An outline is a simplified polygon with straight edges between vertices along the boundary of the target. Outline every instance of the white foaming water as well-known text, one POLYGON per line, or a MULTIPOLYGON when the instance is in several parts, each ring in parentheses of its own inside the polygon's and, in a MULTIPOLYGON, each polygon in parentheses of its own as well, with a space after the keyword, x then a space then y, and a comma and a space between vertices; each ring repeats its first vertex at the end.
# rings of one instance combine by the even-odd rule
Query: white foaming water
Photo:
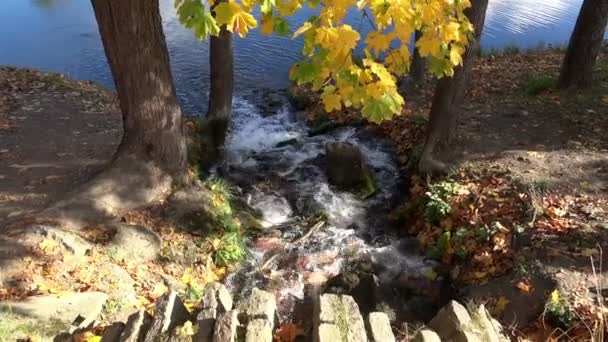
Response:
POLYGON ((356 128, 343 128, 324 135, 309 137, 306 124, 286 108, 271 116, 263 116, 255 106, 242 99, 236 99, 233 124, 227 146, 228 179, 238 173, 242 189, 252 207, 260 211, 266 228, 281 225, 280 230, 263 232, 249 242, 251 258, 249 264, 242 267, 229 277, 228 283, 241 290, 256 286, 269 287, 274 291, 285 314, 293 307, 293 298, 303 299, 305 282, 313 274, 326 280, 343 272, 354 259, 366 258, 379 264, 386 264, 376 276, 386 283, 403 274, 420 274, 433 266, 398 243, 402 240, 387 228, 382 218, 386 215, 388 203, 399 191, 398 168, 390 148, 380 139, 356 128), (338 141, 350 143, 358 147, 366 159, 378 186, 378 192, 369 199, 362 199, 350 193, 339 191, 329 184, 325 175, 324 160, 325 144, 338 141), (296 246, 292 242, 305 234, 311 226, 298 219, 323 211, 328 220, 325 226, 296 246), (277 253, 276 248, 283 250, 263 275, 259 267, 277 253), (275 241, 272 249, 265 243, 256 243, 259 239, 275 241), (278 147, 277 143, 293 140, 278 147))

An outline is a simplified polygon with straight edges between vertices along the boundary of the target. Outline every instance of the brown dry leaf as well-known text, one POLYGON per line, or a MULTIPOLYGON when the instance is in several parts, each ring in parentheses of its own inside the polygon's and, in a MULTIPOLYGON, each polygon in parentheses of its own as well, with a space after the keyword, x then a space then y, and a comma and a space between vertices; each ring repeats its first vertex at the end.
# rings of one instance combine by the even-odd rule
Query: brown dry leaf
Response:
POLYGON ((296 324, 290 323, 282 323, 279 327, 274 336, 274 342, 294 342, 298 336, 303 336, 304 332, 302 328, 296 324))
POLYGON ((523 280, 516 284, 516 288, 518 288, 519 289, 521 293, 528 294, 531 292, 532 288, 533 287, 529 284, 528 280, 523 280))

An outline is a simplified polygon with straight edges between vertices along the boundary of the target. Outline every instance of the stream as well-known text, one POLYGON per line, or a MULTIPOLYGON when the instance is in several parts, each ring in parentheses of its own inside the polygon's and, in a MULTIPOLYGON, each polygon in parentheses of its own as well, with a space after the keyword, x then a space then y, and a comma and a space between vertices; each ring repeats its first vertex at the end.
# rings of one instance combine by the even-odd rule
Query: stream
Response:
POLYGON ((311 291, 324 291, 348 293, 354 296, 364 312, 384 307, 404 319, 408 314, 420 316, 420 309, 434 307, 420 304, 421 297, 403 295, 404 293, 417 292, 429 301, 428 290, 438 286, 427 279, 436 264, 415 253, 415 242, 399 234, 386 220, 388 212, 406 189, 401 182, 394 151, 388 143, 363 128, 344 127, 322 135, 311 136, 301 113, 293 111, 287 104, 281 106, 276 113, 268 113, 244 98, 234 100, 233 124, 227 145, 225 162, 215 171, 238 186, 238 195, 261 215, 264 228, 248 240, 249 257, 243 266, 228 276, 227 282, 233 293, 244 293, 256 286, 274 291, 277 297, 280 317, 289 318, 298 304, 304 302, 311 291), (325 145, 332 142, 349 142, 361 150, 377 183, 378 191, 366 200, 350 193, 340 191, 329 184, 325 171, 325 145), (298 243, 291 243, 307 233, 317 223, 306 219, 323 212, 323 226, 298 243))

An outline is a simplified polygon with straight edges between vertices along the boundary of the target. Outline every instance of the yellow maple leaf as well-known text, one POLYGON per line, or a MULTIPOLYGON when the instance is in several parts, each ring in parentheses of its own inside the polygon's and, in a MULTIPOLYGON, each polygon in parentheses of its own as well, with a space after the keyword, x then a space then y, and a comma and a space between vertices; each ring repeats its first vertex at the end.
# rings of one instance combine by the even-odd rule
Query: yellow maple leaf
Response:
POLYGON ((377 31, 371 31, 367 36, 365 41, 368 46, 372 52, 379 56, 381 52, 382 52, 388 49, 392 40, 396 37, 394 32, 387 33, 385 34, 381 32, 377 31))
POLYGON ((321 96, 325 109, 328 113, 334 110, 340 110, 342 107, 341 101, 341 97, 338 95, 334 93, 325 93, 321 95, 321 96))
POLYGON ((232 0, 228 2, 223 2, 216 6, 214 10, 216 14, 216 22, 220 25, 225 24, 229 31, 239 35, 241 38, 245 38, 250 28, 254 28, 257 27, 257 22, 251 14, 243 10, 243 8, 237 3, 232 0))
POLYGON ((416 42, 416 46, 421 57, 425 57, 430 55, 434 56, 439 54, 441 50, 441 42, 438 38, 431 34, 423 34, 423 36, 416 42))
POLYGON ((449 24, 445 25, 441 28, 442 39, 446 42, 459 41, 460 39, 460 31, 459 33, 460 24, 456 22, 450 22, 449 24))
POLYGON ((455 66, 462 65, 463 62, 462 55, 464 53, 464 49, 458 46, 452 45, 452 46, 450 50, 450 59, 451 63, 455 66))
POLYGON ((292 37, 292 39, 297 37, 303 34, 312 28, 314 26, 309 22, 305 22, 302 26, 295 31, 292 37))
POLYGON ((179 336, 187 338, 187 337, 195 335, 196 332, 193 325, 191 321, 186 321, 183 326, 178 329, 178 334, 179 336))

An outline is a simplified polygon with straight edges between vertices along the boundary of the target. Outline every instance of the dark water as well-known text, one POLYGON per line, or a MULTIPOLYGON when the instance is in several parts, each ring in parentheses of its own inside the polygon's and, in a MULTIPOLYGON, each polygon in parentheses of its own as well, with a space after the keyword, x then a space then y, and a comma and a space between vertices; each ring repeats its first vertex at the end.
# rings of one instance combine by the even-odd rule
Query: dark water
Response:
MULTIPOLYGON (((72 78, 93 80, 108 86, 113 86, 103 52, 90 2, 86 0, 0 0, 0 65, 15 65, 65 73, 72 78)), ((534 47, 540 43, 563 44, 568 40, 582 0, 490 0, 486 32, 481 43, 487 47, 499 47, 513 44, 523 47, 534 47)), ((261 87, 280 88, 287 84, 289 66, 300 58, 301 42, 283 37, 262 37, 256 30, 246 39, 235 38, 236 78, 237 93, 261 87)), ((180 100, 188 113, 202 112, 205 106, 208 80, 207 43, 195 40, 190 32, 182 27, 175 16, 171 0, 161 0, 161 9, 164 20, 165 32, 172 60, 172 67, 180 100)), ((293 27, 298 26, 313 13, 300 13, 293 21, 293 27)), ((349 20, 356 28, 361 22, 359 17, 353 15, 349 20)), ((369 30, 364 22, 362 30, 369 30)))

